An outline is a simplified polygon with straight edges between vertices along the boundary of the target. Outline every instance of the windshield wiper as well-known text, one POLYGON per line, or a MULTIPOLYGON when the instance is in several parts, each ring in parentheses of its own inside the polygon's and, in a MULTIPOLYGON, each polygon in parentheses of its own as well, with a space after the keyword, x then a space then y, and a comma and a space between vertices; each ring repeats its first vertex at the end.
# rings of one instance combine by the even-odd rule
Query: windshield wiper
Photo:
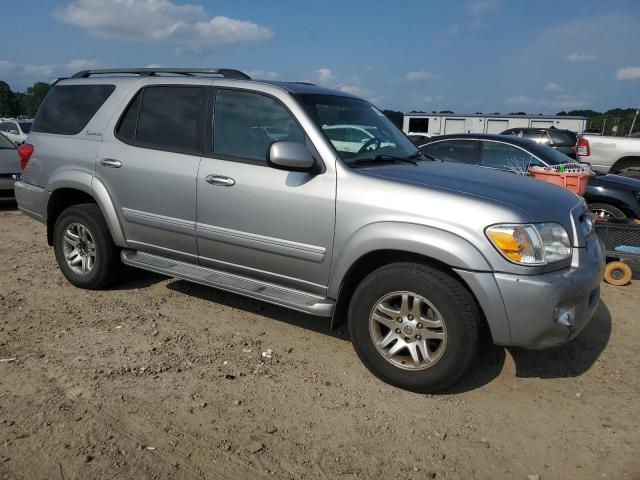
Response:
POLYGON ((433 156, 429 154, 423 152, 419 150, 418 150, 413 154, 409 155, 407 158, 411 159, 420 157, 424 157, 430 160, 435 161, 440 161, 440 160, 433 156))
POLYGON ((408 163, 417 166, 417 162, 408 157, 404 158, 386 154, 380 154, 375 157, 371 158, 365 158, 357 159, 352 163, 357 164, 364 163, 387 162, 397 162, 408 163))

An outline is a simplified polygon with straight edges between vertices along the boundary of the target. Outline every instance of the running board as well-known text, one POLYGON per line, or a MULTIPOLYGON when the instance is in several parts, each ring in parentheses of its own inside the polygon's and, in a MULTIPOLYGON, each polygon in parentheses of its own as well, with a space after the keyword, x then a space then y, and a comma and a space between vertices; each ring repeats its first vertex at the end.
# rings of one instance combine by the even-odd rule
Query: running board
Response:
POLYGON ((169 276, 178 278, 211 287, 264 301, 273 304, 310 314, 318 316, 331 317, 333 313, 335 302, 322 296, 318 296, 237 275, 152 254, 125 249, 121 253, 122 262, 127 265, 169 276))

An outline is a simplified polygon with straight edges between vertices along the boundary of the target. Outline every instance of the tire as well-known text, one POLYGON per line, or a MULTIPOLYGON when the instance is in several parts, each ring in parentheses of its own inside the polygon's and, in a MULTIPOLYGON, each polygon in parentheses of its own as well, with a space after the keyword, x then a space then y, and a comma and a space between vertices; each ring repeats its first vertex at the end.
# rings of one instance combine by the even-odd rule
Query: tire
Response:
POLYGON ((351 299, 348 314, 349 331, 355 349, 362 362, 375 376, 392 385, 419 393, 431 393, 442 390, 458 381, 470 365, 478 350, 481 315, 475 299, 461 283, 450 274, 435 268, 415 263, 394 263, 382 267, 369 274, 357 287, 351 299), (412 314, 418 298, 421 310, 419 321, 415 315, 406 314, 408 308, 402 309, 406 293, 412 314), (387 344, 386 357, 376 345, 376 341, 383 344, 394 334, 399 339, 387 344), (403 321, 397 324, 399 320, 390 316, 397 309, 403 321), (418 352, 417 358, 411 355, 410 344, 414 344, 418 352), (401 345, 400 337, 405 341, 404 345, 391 356, 389 352, 401 345), (429 348, 431 361, 423 353, 423 348, 429 348), (424 322, 443 327, 431 329, 424 322), (372 319, 383 319, 384 324, 372 319))
POLYGON ((107 225, 97 205, 93 203, 75 205, 64 210, 57 219, 54 228, 54 249, 57 262, 63 274, 70 283, 80 288, 89 289, 100 289, 106 287, 115 280, 122 269, 122 264, 120 260, 120 250, 113 242, 107 225), (79 261, 74 265, 70 264, 64 256, 69 255, 72 263, 80 257, 87 257, 92 255, 81 255, 77 252, 93 252, 93 262, 87 260, 85 273, 77 270, 85 270, 85 261, 79 261), (86 229, 85 238, 90 240, 82 241, 82 228, 86 229), (71 242, 79 241, 79 246, 74 246, 71 242), (72 249, 76 249, 75 256, 72 249), (65 235, 69 239, 65 241, 65 235))
POLYGON ((627 218, 626 214, 618 208, 612 205, 604 203, 593 203, 588 205, 589 211, 596 217, 606 218, 625 219, 627 218))
POLYGON ((626 264, 620 261, 613 261, 606 264, 604 272, 604 280, 608 283, 615 286, 622 286, 628 284, 632 277, 632 271, 630 267, 626 264))

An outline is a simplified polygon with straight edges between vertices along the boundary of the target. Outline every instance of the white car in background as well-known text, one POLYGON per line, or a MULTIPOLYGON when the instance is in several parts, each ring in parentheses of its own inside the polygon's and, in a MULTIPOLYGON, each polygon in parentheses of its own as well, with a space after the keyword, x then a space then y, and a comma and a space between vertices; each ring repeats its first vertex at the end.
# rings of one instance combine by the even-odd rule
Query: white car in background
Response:
POLYGON ((33 120, 29 119, 23 119, 17 120, 12 119, 8 120, 3 120, 0 124, 0 133, 1 133, 15 144, 20 145, 26 141, 27 136, 30 131, 33 120))
POLYGON ((336 125, 326 126, 321 127, 338 152, 344 152, 357 153, 365 149, 370 145, 380 143, 380 145, 376 145, 377 149, 384 146, 391 146, 393 143, 388 143, 376 136, 374 131, 372 132, 370 127, 359 126, 355 125, 336 125))

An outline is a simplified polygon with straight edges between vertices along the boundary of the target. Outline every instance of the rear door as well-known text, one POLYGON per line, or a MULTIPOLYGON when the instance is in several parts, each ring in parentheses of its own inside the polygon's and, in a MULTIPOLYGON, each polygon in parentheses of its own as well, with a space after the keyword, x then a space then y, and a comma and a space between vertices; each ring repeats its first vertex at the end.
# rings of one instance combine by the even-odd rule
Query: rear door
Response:
POLYGON ((197 252, 195 234, 196 208, 196 178, 203 147, 204 121, 209 92, 208 85, 171 85, 149 85, 139 90, 132 99, 116 126, 114 135, 105 137, 100 150, 96 167, 96 177, 104 183, 118 209, 127 241, 136 248, 197 263, 197 252))
POLYGON ((255 91, 219 88, 216 93, 212 112, 214 127, 206 137, 205 153, 198 174, 197 217, 197 237, 200 262, 204 265, 319 294, 325 294, 328 279, 335 223, 335 202, 336 174, 332 165, 326 165, 324 173, 316 174, 280 170, 269 167, 265 161, 270 144, 277 140, 304 143, 315 155, 315 150, 296 118, 278 98, 255 91), (266 132, 283 132, 271 138, 266 132))

